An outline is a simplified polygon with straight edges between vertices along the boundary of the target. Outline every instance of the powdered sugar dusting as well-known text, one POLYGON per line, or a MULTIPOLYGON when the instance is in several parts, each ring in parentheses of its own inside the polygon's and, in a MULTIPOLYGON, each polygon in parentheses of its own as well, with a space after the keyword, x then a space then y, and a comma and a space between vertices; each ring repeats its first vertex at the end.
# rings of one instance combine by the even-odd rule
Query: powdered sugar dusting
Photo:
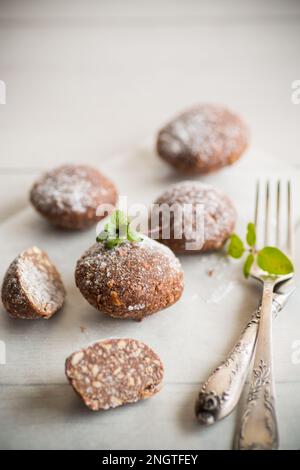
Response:
POLYGON ((98 198, 107 194, 107 190, 99 185, 97 188, 91 178, 91 169, 84 166, 66 165, 44 175, 35 187, 36 196, 35 199, 39 206, 43 206, 44 210, 53 210, 54 207, 58 212, 71 209, 76 212, 81 213, 85 212, 88 207, 96 208, 98 204, 98 198))
POLYGON ((145 304, 137 304, 135 305, 131 305, 128 307, 128 311, 141 310, 145 308, 145 304))
MULTIPOLYGON (((191 225, 195 231, 195 214, 197 206, 203 206, 204 216, 204 244, 202 248, 203 251, 215 248, 219 248, 233 231, 236 219, 236 212, 230 199, 221 191, 209 185, 193 181, 185 181, 173 185, 160 196, 155 202, 157 204, 168 204, 170 207, 177 204, 182 208, 188 226, 191 225), (193 204, 193 212, 185 212, 184 204, 193 204)), ((186 239, 185 237, 181 240, 176 241, 183 250, 186 239)), ((172 223, 174 228, 176 221, 173 216, 172 223)), ((182 223, 182 218, 181 220, 176 223, 182 223)), ((167 239, 164 243, 168 243, 167 239)))
POLYGON ((248 138, 247 130, 240 118, 222 106, 210 105, 200 105, 183 113, 166 125, 159 133, 157 146, 159 154, 171 162, 174 160, 174 164, 178 163, 183 166, 186 164, 187 166, 193 162, 201 169, 209 171, 209 167, 218 167, 231 163, 231 159, 236 159, 246 146, 248 138))
MULTIPOLYGON (((178 258, 174 254, 167 246, 160 244, 155 240, 145 235, 142 235, 142 241, 138 243, 140 247, 147 250, 152 250, 155 254, 159 253, 168 259, 168 265, 176 272, 181 272, 182 270, 181 265, 178 258)), ((163 265, 157 264, 156 268, 162 275, 164 274, 163 269, 163 265)))
POLYGON ((97 243, 90 248, 77 263, 76 274, 76 282, 85 298, 97 308, 113 316, 139 318, 162 309, 173 303, 180 297, 183 287, 183 275, 180 263, 170 249, 143 235, 143 241, 136 243, 127 242, 111 249, 107 249, 103 243, 97 243))

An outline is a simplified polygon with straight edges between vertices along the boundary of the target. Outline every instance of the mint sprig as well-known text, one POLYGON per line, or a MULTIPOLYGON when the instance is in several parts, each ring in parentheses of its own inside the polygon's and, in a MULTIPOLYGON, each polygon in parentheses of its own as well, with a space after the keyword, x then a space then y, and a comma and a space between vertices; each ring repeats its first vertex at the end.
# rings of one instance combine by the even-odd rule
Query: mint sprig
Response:
POLYGON ((250 247, 255 247, 256 243, 256 233, 255 226, 254 224, 250 222, 247 226, 247 231, 246 238, 247 242, 250 247))
POLYGON ((131 227, 129 218, 127 216, 124 212, 118 209, 111 216, 109 222, 105 224, 104 229, 97 237, 96 240, 98 242, 105 242, 105 248, 111 249, 119 245, 128 241, 131 242, 137 242, 142 241, 143 238, 131 227))
POLYGON ((267 272, 275 275, 288 274, 294 271, 293 264, 285 254, 275 247, 271 247, 267 246, 261 250, 257 254, 257 263, 259 267, 263 270, 267 272))
POLYGON ((247 252, 247 256, 243 266, 243 272, 245 277, 248 278, 254 262, 265 272, 270 275, 285 275, 295 271, 292 263, 289 259, 282 251, 275 247, 267 246, 259 250, 256 248, 256 234, 255 225, 252 223, 248 223, 247 227, 246 240, 247 245, 246 247, 239 236, 235 234, 231 235, 228 247, 228 255, 236 259, 240 259, 247 252))
POLYGON ((230 242, 228 248, 228 254, 232 257, 236 259, 238 259, 242 257, 245 251, 245 250, 243 242, 238 235, 234 234, 232 234, 230 240, 230 242))
POLYGON ((255 259, 254 255, 251 253, 249 253, 243 266, 243 273, 246 279, 247 278, 248 278, 250 274, 251 269, 255 259))

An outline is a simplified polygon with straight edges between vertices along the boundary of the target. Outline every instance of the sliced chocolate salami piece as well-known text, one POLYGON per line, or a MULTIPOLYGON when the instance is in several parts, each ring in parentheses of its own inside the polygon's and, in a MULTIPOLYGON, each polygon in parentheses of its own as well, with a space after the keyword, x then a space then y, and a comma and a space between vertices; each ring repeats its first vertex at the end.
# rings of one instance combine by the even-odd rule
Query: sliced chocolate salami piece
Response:
POLYGON ((106 410, 127 404, 136 402, 142 399, 149 398, 160 390, 164 371, 162 362, 155 352, 145 344, 133 339, 110 339, 108 340, 100 341, 86 348, 73 353, 67 358, 65 367, 66 375, 70 383, 87 407, 94 411, 106 410))
POLYGON ((5 275, 2 287, 2 301, 6 310, 12 317, 26 319, 36 319, 43 318, 48 319, 53 315, 62 307, 65 296, 65 290, 59 273, 45 252, 36 247, 31 247, 22 252, 10 265, 5 275))

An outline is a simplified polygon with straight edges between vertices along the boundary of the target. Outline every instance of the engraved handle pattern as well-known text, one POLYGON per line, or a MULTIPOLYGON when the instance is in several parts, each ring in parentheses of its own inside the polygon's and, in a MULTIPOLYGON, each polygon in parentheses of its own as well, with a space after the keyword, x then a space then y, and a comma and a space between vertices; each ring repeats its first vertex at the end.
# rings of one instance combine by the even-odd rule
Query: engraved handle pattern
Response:
POLYGON ((244 413, 243 413, 239 430, 236 437, 235 448, 242 450, 268 450, 277 449, 279 444, 277 420, 275 408, 274 387, 272 368, 272 286, 267 284, 264 288, 263 300, 261 310, 261 316, 257 341, 254 365, 249 392, 244 413))
POLYGON ((195 411, 198 421, 202 424, 209 425, 225 417, 233 411, 240 397, 247 375, 248 370, 255 346, 257 336, 260 313, 260 307, 253 314, 251 319, 246 326, 237 343, 232 350, 226 360, 219 365, 212 373, 202 387, 199 394, 196 402, 195 411))

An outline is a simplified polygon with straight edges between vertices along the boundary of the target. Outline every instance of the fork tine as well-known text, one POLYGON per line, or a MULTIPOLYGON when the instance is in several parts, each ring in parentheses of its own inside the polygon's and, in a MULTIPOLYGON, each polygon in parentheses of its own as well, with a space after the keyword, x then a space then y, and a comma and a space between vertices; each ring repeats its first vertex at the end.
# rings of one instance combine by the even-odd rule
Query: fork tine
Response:
MULTIPOLYGON (((292 206, 292 187, 290 179, 287 183, 287 225, 286 244, 285 249, 289 257, 292 258, 294 245, 293 240, 292 206)), ((270 182, 269 179, 266 183, 265 192, 265 198, 264 231, 264 245, 266 246, 270 243, 269 237, 270 233, 270 182)), ((275 232, 276 246, 280 248, 280 225, 282 198, 282 183, 278 179, 276 189, 276 207, 275 232)), ((254 223, 257 233, 258 231, 258 226, 260 195, 260 183, 258 179, 256 186, 255 202, 254 223)))
POLYGON ((292 216, 292 197, 291 182, 289 179, 287 186, 287 206, 288 210, 287 217, 288 218, 287 223, 287 250, 290 257, 293 255, 293 237, 292 216))
POLYGON ((281 191, 281 187, 280 180, 278 180, 277 184, 277 188, 276 207, 276 246, 279 247, 280 245, 280 209, 281 191))
POLYGON ((269 236, 269 209, 270 191, 270 186, 269 181, 267 181, 266 188, 265 210, 265 223, 264 242, 265 246, 269 245, 268 244, 269 236))

